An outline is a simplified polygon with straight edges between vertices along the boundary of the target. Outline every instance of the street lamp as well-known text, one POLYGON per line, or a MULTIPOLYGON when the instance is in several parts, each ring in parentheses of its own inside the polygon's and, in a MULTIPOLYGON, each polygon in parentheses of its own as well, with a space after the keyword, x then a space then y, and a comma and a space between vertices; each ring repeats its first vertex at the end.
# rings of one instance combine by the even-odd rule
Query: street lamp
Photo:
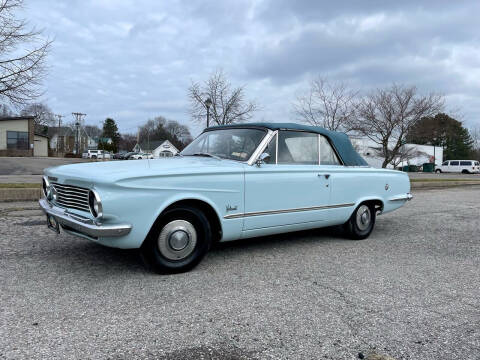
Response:
POLYGON ((209 109, 212 104, 212 102, 210 98, 207 98, 204 103, 206 107, 207 111, 207 129, 209 126, 209 109))

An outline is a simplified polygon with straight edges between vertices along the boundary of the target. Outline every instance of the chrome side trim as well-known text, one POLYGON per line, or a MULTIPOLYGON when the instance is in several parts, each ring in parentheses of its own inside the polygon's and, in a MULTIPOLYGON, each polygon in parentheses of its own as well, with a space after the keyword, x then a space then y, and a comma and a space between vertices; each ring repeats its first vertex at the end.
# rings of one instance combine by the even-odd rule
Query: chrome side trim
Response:
POLYGON ((233 219, 237 218, 257 216, 289 213, 319 210, 338 208, 345 207, 350 207, 356 205, 353 203, 347 203, 345 204, 339 204, 331 205, 319 206, 300 208, 287 209, 277 210, 264 211, 233 214, 225 215, 223 219, 233 219))
POLYGON ((75 214, 69 213, 67 209, 60 208, 49 203, 46 199, 43 198, 39 200, 39 204, 42 210, 47 214, 54 217, 60 224, 68 227, 85 235, 93 237, 117 237, 126 235, 132 230, 132 225, 128 224, 118 224, 112 225, 100 224, 89 218, 75 214))
POLYGON ((392 201, 410 201, 413 197, 414 196, 410 193, 407 193, 403 195, 398 195, 390 198, 387 200, 392 201))

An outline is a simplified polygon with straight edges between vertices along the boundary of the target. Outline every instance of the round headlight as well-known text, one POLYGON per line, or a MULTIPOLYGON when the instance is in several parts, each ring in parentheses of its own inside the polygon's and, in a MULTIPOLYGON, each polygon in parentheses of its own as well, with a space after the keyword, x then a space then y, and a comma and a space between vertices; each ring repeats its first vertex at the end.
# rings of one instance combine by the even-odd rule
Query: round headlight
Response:
POLYGON ((95 218, 101 218, 103 215, 103 211, 102 206, 99 195, 98 194, 95 190, 90 190, 89 193, 89 205, 90 211, 95 218))
POLYGON ((51 194, 51 187, 46 176, 45 175, 42 179, 42 187, 43 193, 46 198, 50 200, 51 194))

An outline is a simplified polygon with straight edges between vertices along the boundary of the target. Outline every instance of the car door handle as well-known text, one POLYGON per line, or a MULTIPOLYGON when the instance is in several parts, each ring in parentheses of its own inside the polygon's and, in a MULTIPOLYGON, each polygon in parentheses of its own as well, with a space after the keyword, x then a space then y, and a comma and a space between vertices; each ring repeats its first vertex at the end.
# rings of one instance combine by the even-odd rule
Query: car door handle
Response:
POLYGON ((330 175, 331 174, 318 174, 318 177, 322 177, 323 176, 327 179, 329 179, 330 175))

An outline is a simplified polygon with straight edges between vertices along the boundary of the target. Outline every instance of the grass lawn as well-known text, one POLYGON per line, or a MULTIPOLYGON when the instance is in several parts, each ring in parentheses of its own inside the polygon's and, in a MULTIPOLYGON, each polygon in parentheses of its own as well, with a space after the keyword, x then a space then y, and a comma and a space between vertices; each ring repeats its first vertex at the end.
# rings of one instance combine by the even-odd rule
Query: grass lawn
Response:
POLYGON ((410 179, 410 182, 464 182, 468 181, 469 182, 474 181, 472 182, 478 181, 480 184, 480 179, 476 179, 468 178, 470 179, 464 178, 454 179, 450 178, 446 179, 438 178, 427 178, 423 179, 417 178, 415 179, 410 179))

